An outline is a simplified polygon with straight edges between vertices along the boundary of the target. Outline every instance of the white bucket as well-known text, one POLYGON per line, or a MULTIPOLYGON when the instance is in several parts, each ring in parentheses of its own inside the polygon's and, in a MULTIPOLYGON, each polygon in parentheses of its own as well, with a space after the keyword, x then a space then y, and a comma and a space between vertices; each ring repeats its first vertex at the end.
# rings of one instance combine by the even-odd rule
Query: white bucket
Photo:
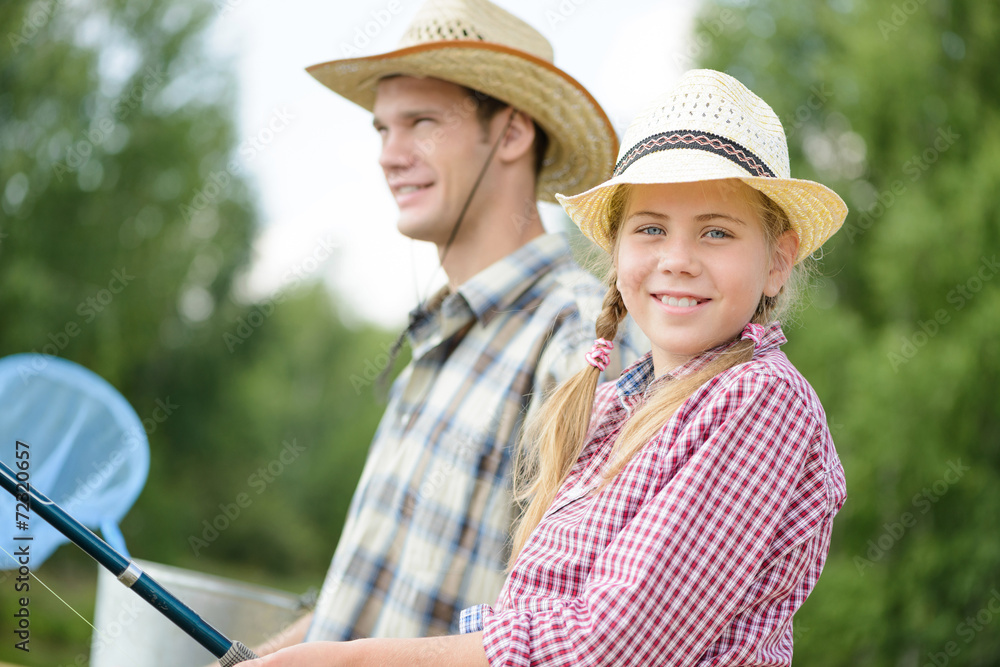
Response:
MULTIPOLYGON (((102 566, 99 570, 94 624, 95 630, 91 647, 91 667, 198 667, 212 663, 215 657, 134 592, 124 586, 102 566)), ((300 597, 288 593, 198 572, 135 559, 135 564, 229 639, 239 641, 252 648, 278 633, 306 612, 300 597)))

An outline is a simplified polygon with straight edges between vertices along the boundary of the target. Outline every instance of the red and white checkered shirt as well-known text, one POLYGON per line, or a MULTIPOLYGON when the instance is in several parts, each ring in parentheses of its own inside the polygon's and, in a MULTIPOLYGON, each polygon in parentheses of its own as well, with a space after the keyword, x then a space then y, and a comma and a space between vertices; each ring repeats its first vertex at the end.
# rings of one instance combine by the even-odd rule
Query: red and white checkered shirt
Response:
MULTIPOLYGON (((569 477, 517 560, 495 606, 475 609, 482 617, 485 649, 491 665, 791 665, 792 653, 792 616, 815 585, 827 556, 833 517, 845 501, 845 481, 820 402, 811 387, 777 347, 786 341, 777 323, 763 334, 751 361, 720 374, 695 393, 607 487, 595 495, 615 439, 628 415, 641 403, 653 374, 649 356, 634 365, 616 382, 599 387, 587 444, 569 477)), ((690 372, 700 358, 673 373, 690 372)))

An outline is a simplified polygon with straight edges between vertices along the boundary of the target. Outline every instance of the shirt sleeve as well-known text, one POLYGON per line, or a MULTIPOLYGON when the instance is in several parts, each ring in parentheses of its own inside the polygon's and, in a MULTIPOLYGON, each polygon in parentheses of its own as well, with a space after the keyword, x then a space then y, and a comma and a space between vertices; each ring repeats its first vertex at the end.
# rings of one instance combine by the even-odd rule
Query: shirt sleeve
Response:
POLYGON ((483 631, 485 617, 492 613, 492 609, 489 605, 481 604, 464 609, 460 612, 459 625, 459 634, 465 634, 483 631))
MULTIPOLYGON (((485 621, 484 644, 491 665, 582 665, 615 664, 684 666, 694 664, 728 627, 756 577, 762 576, 763 560, 780 525, 794 520, 784 517, 819 426, 786 381, 746 372, 706 405, 669 444, 692 452, 675 470, 663 473, 669 476, 597 556, 577 598, 521 600, 509 609, 497 611, 485 621)), ((822 497, 806 513, 815 517, 795 517, 796 530, 815 532, 825 513, 822 497)), ((808 565, 801 558, 780 574, 783 581, 800 579, 808 565)), ((601 493, 619 493, 624 503, 629 499, 614 482, 601 493)), ((669 422, 659 435, 669 433, 669 422)))
MULTIPOLYGON (((528 420, 537 410, 543 401, 557 385, 569 379, 587 366, 585 355, 592 350, 595 337, 594 324, 578 314, 564 321, 555 332, 540 357, 536 372, 534 391, 529 402, 527 414, 528 420)), ((616 380, 624 369, 643 356, 648 347, 642 348, 636 346, 636 339, 647 342, 633 324, 631 318, 625 318, 615 342, 615 347, 609 354, 610 360, 607 368, 600 376, 600 381, 616 380)))
POLYGON ((568 379, 584 368, 587 362, 584 355, 589 351, 593 341, 593 325, 587 327, 577 313, 564 320, 552 334, 540 356, 534 372, 533 390, 529 399, 525 421, 531 420, 546 397, 553 391, 556 386, 568 379))

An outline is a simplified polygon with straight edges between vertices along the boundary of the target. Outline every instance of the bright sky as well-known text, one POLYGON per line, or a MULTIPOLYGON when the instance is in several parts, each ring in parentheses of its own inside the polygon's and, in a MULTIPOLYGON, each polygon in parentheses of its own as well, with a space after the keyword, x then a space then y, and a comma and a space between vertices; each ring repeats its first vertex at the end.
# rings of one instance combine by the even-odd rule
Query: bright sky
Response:
MULTIPOLYGON (((401 325, 418 298, 444 283, 432 245, 406 240, 395 228, 397 212, 377 164, 379 143, 369 113, 331 92, 303 71, 306 66, 352 55, 370 55, 392 50, 423 0, 355 0, 351 2, 306 0, 213 0, 220 14, 213 27, 212 46, 234 57, 241 83, 239 115, 241 139, 254 149, 241 152, 261 206, 262 228, 255 247, 256 259, 243 289, 251 296, 266 295, 304 277, 322 279, 335 289, 345 303, 344 315, 395 327, 401 325)), ((501 6, 535 26, 555 47, 555 64, 582 83, 604 107, 620 136, 633 116, 648 100, 671 85, 691 63, 698 46, 689 36, 698 0, 495 0, 501 6)), ((550 228, 562 213, 556 205, 543 205, 543 217, 550 228)))

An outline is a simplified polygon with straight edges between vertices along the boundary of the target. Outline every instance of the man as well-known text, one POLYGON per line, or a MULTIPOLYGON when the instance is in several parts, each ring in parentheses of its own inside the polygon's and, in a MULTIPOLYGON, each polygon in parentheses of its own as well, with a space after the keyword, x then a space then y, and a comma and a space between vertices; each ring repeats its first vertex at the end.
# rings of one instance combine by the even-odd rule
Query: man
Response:
MULTIPOLYGON (((551 46, 536 30, 486 0, 430 0, 419 11, 396 52, 308 67, 309 73, 336 92, 373 112, 373 122, 382 139, 380 163, 399 210, 398 228, 406 237, 435 243, 448 284, 412 315, 408 335, 413 359, 393 385, 389 403, 377 431, 306 637, 307 641, 438 635, 457 631, 457 612, 472 604, 493 601, 500 589, 509 549, 509 530, 516 511, 510 499, 508 479, 522 422, 547 390, 584 367, 605 289, 573 262, 565 239, 544 232, 535 201, 583 191, 608 177, 618 145, 607 117, 585 89, 552 64, 551 46)), ((607 374, 616 378, 622 366, 639 355, 620 343, 607 374)), ((309 619, 294 626, 282 644, 299 642, 309 619)))

